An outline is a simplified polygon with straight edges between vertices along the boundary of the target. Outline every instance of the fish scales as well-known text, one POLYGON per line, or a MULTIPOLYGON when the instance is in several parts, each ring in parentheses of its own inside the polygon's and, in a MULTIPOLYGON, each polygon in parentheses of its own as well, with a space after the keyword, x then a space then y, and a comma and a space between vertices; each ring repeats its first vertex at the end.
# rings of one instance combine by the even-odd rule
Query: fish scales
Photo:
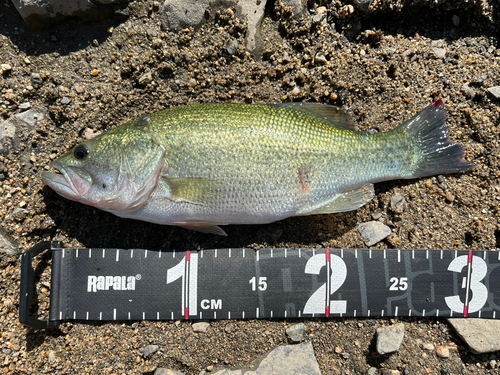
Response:
POLYGON ((61 190, 62 178, 48 173, 43 180, 66 197, 106 209, 118 215, 163 224, 178 225, 208 232, 224 234, 216 225, 269 223, 291 216, 344 211, 357 208, 369 201, 373 193, 372 183, 391 179, 420 177, 427 175, 460 171, 472 168, 472 164, 462 160, 463 148, 449 140, 442 102, 435 102, 418 115, 390 132, 378 133, 357 132, 348 125, 349 117, 335 108, 317 104, 295 103, 275 105, 221 104, 202 104, 178 107, 140 117, 80 145, 55 163, 67 180, 73 172, 71 168, 88 169, 86 179, 91 180, 83 195, 72 195, 69 181, 61 190), (106 203, 106 193, 92 188, 101 178, 96 175, 103 175, 112 182, 110 175, 116 175, 112 204, 106 203), (81 161, 76 160, 78 147, 87 152, 81 161), (138 199, 122 197, 135 189, 138 199), (57 179, 59 185, 52 182, 51 178, 57 179))

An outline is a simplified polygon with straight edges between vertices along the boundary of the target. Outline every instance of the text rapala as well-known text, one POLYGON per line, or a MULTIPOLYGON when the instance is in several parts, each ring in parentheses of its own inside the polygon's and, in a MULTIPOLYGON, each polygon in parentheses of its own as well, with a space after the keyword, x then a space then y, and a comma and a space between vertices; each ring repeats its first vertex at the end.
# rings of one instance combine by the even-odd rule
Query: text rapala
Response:
POLYGON ((100 290, 135 290, 136 276, 88 276, 87 292, 96 292, 100 290))

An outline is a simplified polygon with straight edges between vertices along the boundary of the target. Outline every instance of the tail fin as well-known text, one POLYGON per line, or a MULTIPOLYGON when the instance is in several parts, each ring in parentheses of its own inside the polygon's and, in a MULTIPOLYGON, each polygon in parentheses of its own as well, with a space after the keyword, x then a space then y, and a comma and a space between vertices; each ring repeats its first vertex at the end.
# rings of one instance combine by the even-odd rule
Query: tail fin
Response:
POLYGON ((464 151, 463 146, 450 140, 448 129, 445 123, 446 111, 443 102, 439 99, 427 107, 411 119, 400 125, 395 129, 403 130, 409 134, 418 156, 418 165, 412 177, 422 177, 441 174, 454 173, 469 170, 474 168, 474 164, 463 159, 464 151))

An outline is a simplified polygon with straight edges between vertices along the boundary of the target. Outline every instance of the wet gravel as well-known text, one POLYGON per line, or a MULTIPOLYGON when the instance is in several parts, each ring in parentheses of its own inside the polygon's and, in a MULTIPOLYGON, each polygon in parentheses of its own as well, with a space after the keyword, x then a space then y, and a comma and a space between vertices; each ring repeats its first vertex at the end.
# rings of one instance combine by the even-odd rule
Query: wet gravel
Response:
MULTIPOLYGON (((161 29, 160 9, 143 0, 131 3, 127 20, 107 20, 91 25, 75 20, 44 31, 30 31, 8 0, 0 0, 0 122, 32 109, 47 111, 43 119, 30 125, 16 122, 14 135, 4 139, 0 161, 0 225, 24 250, 43 240, 59 240, 69 247, 177 248, 268 247, 366 247, 356 225, 376 219, 390 228, 392 234, 373 248, 454 249, 500 249, 500 104, 488 90, 500 85, 500 51, 498 44, 499 3, 491 0, 453 9, 439 3, 431 9, 425 0, 403 8, 380 6, 375 13, 341 13, 347 2, 311 1, 304 19, 290 19, 278 2, 268 2, 262 33, 262 60, 256 59, 245 50, 246 23, 228 12, 198 30, 187 29, 174 33, 161 29), (110 214, 63 199, 41 184, 41 175, 49 162, 79 142, 136 116, 182 104, 205 102, 275 103, 285 101, 316 101, 344 107, 352 114, 358 130, 386 131, 398 125, 439 97, 446 103, 451 138, 465 145, 466 159, 477 163, 474 171, 417 180, 387 182, 375 186, 375 197, 367 206, 350 213, 294 218, 268 225, 227 227, 225 238, 118 218, 110 214), (319 6, 327 7, 327 17, 315 17, 319 6)), ((160 366, 195 375, 212 367, 248 368, 276 346, 289 343, 286 328, 304 322, 303 341, 311 341, 323 374, 365 374, 370 367, 398 370, 404 374, 495 374, 499 353, 473 355, 443 319, 334 319, 213 321, 206 332, 194 332, 191 322, 133 322, 106 324, 65 323, 59 329, 45 332, 28 329, 18 323, 20 263, 17 257, 3 255, 0 260, 0 325, 0 366, 3 373, 151 374, 160 366), (377 328, 403 321, 406 335, 398 352, 389 356, 376 354, 375 341, 377 328), (450 347, 449 356, 438 356, 428 345, 450 347), (156 344, 157 351, 146 356, 138 350, 156 344)), ((42 315, 48 309, 49 275, 47 271, 40 277, 38 309, 42 315)))

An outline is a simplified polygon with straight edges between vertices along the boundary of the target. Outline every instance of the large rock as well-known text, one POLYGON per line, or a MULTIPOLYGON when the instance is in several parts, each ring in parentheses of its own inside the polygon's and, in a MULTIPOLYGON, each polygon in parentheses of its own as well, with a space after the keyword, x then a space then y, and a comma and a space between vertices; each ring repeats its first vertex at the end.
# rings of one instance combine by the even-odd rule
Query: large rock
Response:
POLYGON ((27 24, 32 27, 39 28, 51 26, 54 22, 58 22, 69 16, 76 16, 85 20, 93 20, 103 18, 114 12, 119 4, 128 4, 130 0, 35 0, 11 0, 27 24))
POLYGON ((314 351, 311 342, 308 342, 300 344, 279 346, 271 351, 261 362, 257 369, 253 371, 232 370, 226 369, 215 372, 214 375, 267 375, 271 374, 276 375, 321 375, 319 365, 314 355, 314 351))
POLYGON ((165 0, 162 11, 162 24, 167 29, 176 31, 188 27, 198 27, 206 21, 205 15, 209 16, 209 0, 185 0, 181 1, 177 0, 165 0))
POLYGON ((471 351, 477 354, 494 352, 500 350, 500 320, 488 319, 480 319, 470 318, 466 319, 460 318, 452 318, 448 320, 462 340, 468 345, 471 351))
POLYGON ((18 134, 23 131, 28 132, 32 131, 38 122, 43 120, 47 114, 47 109, 34 108, 18 114, 0 124, 0 154, 8 154, 12 149, 16 150, 18 147, 18 134))
POLYGON ((266 0, 258 1, 252 0, 165 0, 162 11, 162 24, 165 29, 175 31, 190 27, 197 28, 208 22, 213 22, 218 11, 222 13, 229 9, 235 9, 234 16, 246 19, 248 27, 246 38, 246 47, 254 56, 259 57, 261 53, 261 37, 260 33, 266 4, 266 0))

